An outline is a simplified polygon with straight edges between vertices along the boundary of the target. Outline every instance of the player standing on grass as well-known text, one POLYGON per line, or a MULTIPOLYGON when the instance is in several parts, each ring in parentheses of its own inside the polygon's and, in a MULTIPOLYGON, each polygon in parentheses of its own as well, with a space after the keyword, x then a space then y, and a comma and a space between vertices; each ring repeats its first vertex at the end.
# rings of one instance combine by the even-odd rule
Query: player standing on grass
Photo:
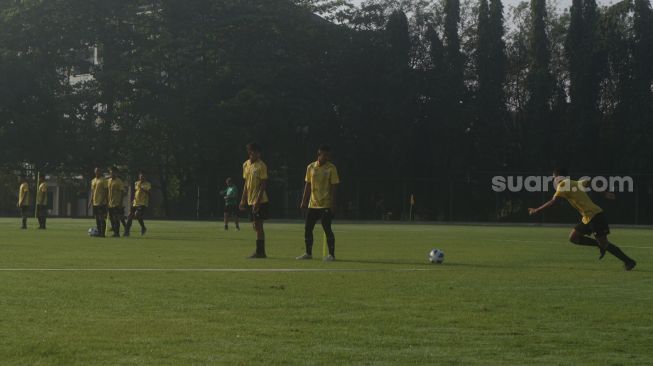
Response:
POLYGON ((265 241, 265 235, 263 226, 264 222, 268 217, 268 197, 266 192, 267 186, 268 174, 266 165, 261 159, 261 151, 260 146, 256 143, 249 143, 246 148, 249 158, 243 165, 244 188, 240 204, 240 209, 244 211, 249 207, 251 220, 253 223, 253 227, 256 233, 256 251, 248 258, 252 259, 259 258, 266 258, 265 241))
POLYGON ((126 222, 124 222, 124 210, 123 201, 126 191, 124 183, 118 176, 118 169, 114 167, 110 169, 110 178, 107 183, 108 187, 108 203, 110 220, 114 237, 120 237, 120 229, 121 221, 126 228, 126 222))
POLYGON ((146 181, 144 173, 141 171, 139 174, 139 180, 135 182, 135 193, 132 208, 131 206, 130 213, 125 228, 124 236, 129 236, 134 216, 136 218, 141 228, 141 235, 145 235, 147 230, 144 221, 144 216, 149 203, 151 184, 146 181))
POLYGON ((37 219, 39 223, 39 230, 46 230, 47 209, 48 199, 47 194, 48 190, 48 186, 46 182, 45 176, 39 176, 39 183, 36 196, 36 213, 37 219))
MULTIPOLYGON (((561 198, 565 199, 582 215, 582 220, 572 231, 568 239, 574 244, 586 246, 598 247, 600 251, 600 260, 604 257, 606 251, 623 261, 625 270, 630 272, 636 265, 636 261, 627 256, 623 251, 615 245, 609 242, 607 237, 610 231, 607 221, 602 209, 591 200, 586 192, 589 182, 585 180, 579 181, 571 180, 568 176, 566 169, 555 169, 553 173, 554 179, 554 183, 557 188, 553 198, 538 208, 529 208, 529 214, 534 215, 547 208, 552 206, 561 198), (595 239, 589 236, 593 234, 595 239)), ((606 197, 613 199, 614 195, 611 193, 606 193, 606 197)))
POLYGON ((303 211, 308 208, 305 225, 305 246, 306 250, 305 254, 296 258, 297 260, 312 259, 312 250, 314 241, 313 234, 314 228, 318 220, 320 220, 326 236, 329 254, 325 259, 327 261, 335 261, 335 236, 331 227, 333 216, 334 218, 336 188, 340 182, 337 170, 334 164, 330 163, 330 154, 331 148, 327 145, 323 145, 319 147, 317 161, 308 165, 305 180, 305 187, 300 207, 303 211))
POLYGON ((229 218, 233 216, 235 223, 236 230, 240 231, 239 224, 239 219, 238 196, 238 190, 236 186, 233 182, 230 176, 226 181, 227 188, 219 193, 223 195, 225 203, 224 214, 224 230, 228 230, 229 218))
POLYGON ((25 175, 21 173, 20 178, 20 182, 18 200, 17 206, 20 210, 20 212, 22 219, 22 224, 21 229, 27 229, 27 219, 29 215, 30 207, 29 205, 30 201, 30 189, 29 184, 25 175))
POLYGON ((108 182, 104 177, 100 168, 96 167, 94 171, 95 177, 91 182, 91 195, 90 204, 92 205, 93 215, 95 218, 99 237, 106 237, 106 222, 108 211, 108 182))

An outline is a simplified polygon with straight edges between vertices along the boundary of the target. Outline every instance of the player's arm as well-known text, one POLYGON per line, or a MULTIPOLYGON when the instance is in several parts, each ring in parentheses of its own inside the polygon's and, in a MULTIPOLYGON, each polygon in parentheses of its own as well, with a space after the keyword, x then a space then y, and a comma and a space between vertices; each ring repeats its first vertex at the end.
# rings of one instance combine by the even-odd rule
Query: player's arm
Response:
POLYGON ((260 187, 256 203, 254 206, 254 212, 257 212, 260 206, 261 201, 265 194, 267 188, 267 184, 268 180, 267 179, 263 179, 260 183, 260 187))
POLYGON ((310 182, 305 182, 305 186, 303 194, 301 203, 300 204, 300 209, 306 209, 308 206, 309 200, 311 193, 312 188, 310 182))
POLYGON ((248 192, 246 186, 246 184, 244 184, 243 188, 243 192, 241 197, 241 201, 239 206, 241 210, 245 210, 247 205, 246 205, 248 197, 248 192))
POLYGON ((533 216, 546 209, 553 206, 559 199, 559 196, 553 196, 553 198, 537 208, 530 208, 528 209, 529 215, 533 216))
POLYGON ((331 207, 331 211, 334 212, 336 211, 336 205, 337 200, 336 198, 337 188, 338 184, 331 184, 330 187, 331 207))

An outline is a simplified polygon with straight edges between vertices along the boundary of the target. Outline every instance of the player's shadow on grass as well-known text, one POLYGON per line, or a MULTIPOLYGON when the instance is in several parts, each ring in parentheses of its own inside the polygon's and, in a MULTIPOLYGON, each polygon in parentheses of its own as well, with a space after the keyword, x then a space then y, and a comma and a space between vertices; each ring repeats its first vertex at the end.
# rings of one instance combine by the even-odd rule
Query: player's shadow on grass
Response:
POLYGON ((350 263, 373 264, 382 264, 405 265, 413 265, 428 266, 433 265, 429 263, 410 261, 412 260, 395 260, 373 259, 337 259, 338 262, 350 263))

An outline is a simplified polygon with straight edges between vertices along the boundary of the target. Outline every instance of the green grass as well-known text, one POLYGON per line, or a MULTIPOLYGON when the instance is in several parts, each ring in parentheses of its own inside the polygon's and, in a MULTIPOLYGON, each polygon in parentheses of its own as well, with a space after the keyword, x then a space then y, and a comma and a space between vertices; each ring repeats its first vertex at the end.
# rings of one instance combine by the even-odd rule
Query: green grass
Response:
MULTIPOLYGON (((640 263, 635 271, 627 273, 613 256, 598 262, 598 250, 566 244, 567 228, 398 225, 336 225, 339 262, 325 263, 320 260, 301 262, 292 259, 303 252, 303 227, 299 224, 267 224, 269 260, 244 260, 253 248, 253 234, 247 225, 242 232, 224 232, 218 223, 151 222, 148 236, 116 239, 89 238, 86 233, 93 220, 50 220, 48 231, 26 230, 17 230, 18 219, 1 219, 0 224, 0 269, 169 269, 162 271, 0 271, 0 365, 483 365, 653 365, 653 230, 615 229, 611 238, 640 263), (360 271, 288 272, 181 272, 172 269, 258 269, 368 270, 360 271), (427 265, 425 255, 431 247, 443 248, 447 256, 444 265, 427 265)), ((320 238, 315 251, 318 257, 322 254, 320 238)))

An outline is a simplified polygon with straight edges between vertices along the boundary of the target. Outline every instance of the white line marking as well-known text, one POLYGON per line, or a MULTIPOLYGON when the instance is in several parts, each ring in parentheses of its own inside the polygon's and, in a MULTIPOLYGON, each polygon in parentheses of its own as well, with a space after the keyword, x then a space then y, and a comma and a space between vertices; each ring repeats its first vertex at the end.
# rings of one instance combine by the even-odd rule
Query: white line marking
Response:
POLYGON ((174 268, 108 268, 104 269, 100 268, 0 268, 0 272, 279 272, 283 273, 302 272, 412 272, 435 271, 435 268, 429 269, 409 268, 405 269, 291 269, 287 268, 283 269, 258 269, 220 268, 212 269, 208 268, 204 269, 200 268, 195 269, 189 268, 186 269, 174 268))

